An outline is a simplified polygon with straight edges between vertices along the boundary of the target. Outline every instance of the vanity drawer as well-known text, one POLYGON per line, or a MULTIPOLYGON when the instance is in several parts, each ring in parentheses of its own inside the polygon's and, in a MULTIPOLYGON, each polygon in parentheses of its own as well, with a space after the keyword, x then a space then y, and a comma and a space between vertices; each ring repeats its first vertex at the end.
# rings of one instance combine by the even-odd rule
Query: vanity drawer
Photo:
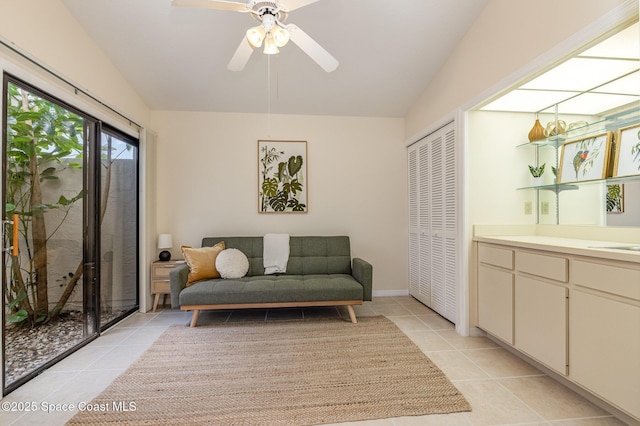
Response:
POLYGON ((522 272, 562 282, 568 282, 568 259, 560 257, 517 251, 515 258, 516 269, 522 272))
POLYGON ((514 265, 514 260, 513 250, 484 244, 479 244, 478 249, 478 256, 479 262, 507 269, 512 270, 514 265))
POLYGON ((636 300, 640 300, 640 270, 627 268, 620 266, 607 265, 582 261, 573 259, 571 267, 571 280, 574 284, 636 300))

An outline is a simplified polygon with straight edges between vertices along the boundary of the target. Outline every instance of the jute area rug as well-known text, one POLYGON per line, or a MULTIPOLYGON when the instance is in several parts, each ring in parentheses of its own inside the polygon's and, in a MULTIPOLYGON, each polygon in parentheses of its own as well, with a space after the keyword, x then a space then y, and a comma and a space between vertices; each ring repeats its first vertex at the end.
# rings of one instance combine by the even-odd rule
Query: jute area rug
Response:
POLYGON ((101 411, 83 411, 74 416, 68 424, 118 424, 141 425, 173 424, 248 425, 308 425, 406 416, 469 411, 471 406, 447 378, 393 322, 384 317, 360 317, 357 325, 338 319, 307 320, 258 323, 229 323, 195 327, 173 326, 166 330, 149 349, 90 404, 107 408, 101 411), (135 410, 117 411, 117 407, 129 407, 132 402, 135 410))

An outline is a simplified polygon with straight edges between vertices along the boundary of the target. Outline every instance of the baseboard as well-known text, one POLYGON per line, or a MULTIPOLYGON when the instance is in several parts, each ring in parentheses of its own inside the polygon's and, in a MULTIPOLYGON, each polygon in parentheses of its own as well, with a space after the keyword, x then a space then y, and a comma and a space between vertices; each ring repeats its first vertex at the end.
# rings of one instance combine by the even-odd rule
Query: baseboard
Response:
POLYGON ((469 336, 478 337, 483 337, 487 336, 487 333, 477 327, 470 327, 469 332, 469 336))
POLYGON ((408 296, 409 294, 409 290, 407 289, 405 290, 383 290, 373 291, 372 293, 373 297, 383 297, 402 296, 408 296))

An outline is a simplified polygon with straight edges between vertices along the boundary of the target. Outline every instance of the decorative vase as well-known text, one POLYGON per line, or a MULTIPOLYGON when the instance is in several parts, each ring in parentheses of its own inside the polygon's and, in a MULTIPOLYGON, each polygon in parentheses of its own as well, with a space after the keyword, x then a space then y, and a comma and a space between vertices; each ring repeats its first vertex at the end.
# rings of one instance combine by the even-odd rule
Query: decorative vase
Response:
POLYGON ((559 121, 552 121, 547 124, 546 130, 546 134, 549 136, 555 136, 566 131, 567 126, 565 121, 561 120, 557 120, 559 121))
POLYGON ((544 182, 544 178, 541 176, 539 177, 532 177, 531 180, 531 185, 534 186, 542 186, 544 182))
POLYGON ((541 124, 539 120, 540 119, 536 119, 534 125, 528 135, 530 142, 532 142, 545 138, 545 129, 541 124))

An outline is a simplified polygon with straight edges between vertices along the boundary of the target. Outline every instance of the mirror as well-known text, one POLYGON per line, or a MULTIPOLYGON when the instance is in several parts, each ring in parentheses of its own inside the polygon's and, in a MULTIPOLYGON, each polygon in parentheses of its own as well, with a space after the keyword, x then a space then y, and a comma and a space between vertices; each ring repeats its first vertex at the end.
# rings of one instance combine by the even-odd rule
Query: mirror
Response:
MULTIPOLYGON (((622 179, 611 173, 616 162, 613 150, 605 167, 610 168, 607 179, 599 178, 568 186, 556 185, 550 168, 560 163, 564 143, 571 143, 586 137, 609 132, 616 139, 619 134, 617 130, 640 123, 640 25, 636 22, 604 40, 597 42, 555 67, 536 76, 508 93, 487 101, 485 105, 469 113, 469 138, 491 154, 483 153, 485 159, 500 158, 504 167, 486 171, 486 184, 503 193, 514 187, 528 195, 517 195, 511 205, 502 205, 513 210, 511 218, 520 217, 520 221, 548 224, 557 224, 640 227, 640 153, 638 158, 638 173, 625 173, 622 179), (528 148, 527 134, 537 118, 547 131, 547 139, 528 148), (544 183, 532 184, 526 171, 527 165, 538 165, 546 164, 544 183), (489 122, 501 122, 500 126, 489 130, 489 122), (527 212, 527 203, 533 203, 533 214, 527 212), (525 152, 513 154, 508 149, 525 152), (557 138, 552 137, 558 127, 557 138), (526 207, 522 213, 522 201, 526 207), (573 124, 576 129, 569 131, 573 124)), ((640 126, 636 145, 640 150, 640 126)), ((483 198, 488 199, 491 195, 486 191, 483 198)), ((621 145, 615 139, 613 147, 621 145)), ((590 166, 588 159, 584 166, 590 166)))

